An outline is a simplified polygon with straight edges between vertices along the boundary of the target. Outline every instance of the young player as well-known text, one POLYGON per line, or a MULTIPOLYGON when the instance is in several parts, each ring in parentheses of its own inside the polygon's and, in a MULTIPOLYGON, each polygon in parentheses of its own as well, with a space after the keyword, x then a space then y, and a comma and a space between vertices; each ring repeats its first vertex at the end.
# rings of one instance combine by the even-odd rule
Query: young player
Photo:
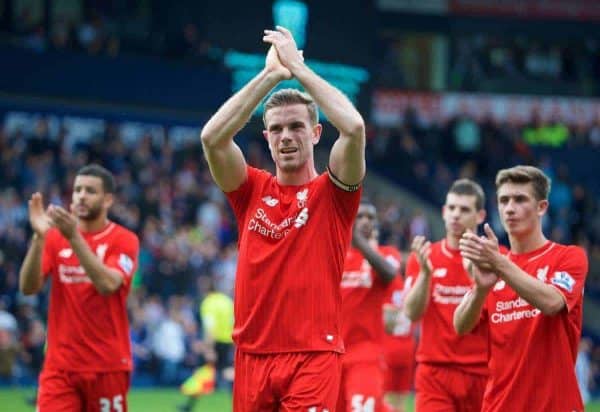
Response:
POLYGON ((510 242, 510 252, 506 255, 499 252, 497 239, 489 225, 485 224, 485 237, 466 232, 460 242, 461 254, 472 263, 471 270, 475 279, 475 286, 458 307, 454 316, 454 324, 457 332, 464 334, 477 327, 490 327, 490 379, 485 394, 482 411, 522 410, 551 412, 584 410, 575 375, 575 365, 582 324, 583 289, 588 269, 588 261, 584 250, 580 247, 563 245, 548 240, 543 234, 541 220, 547 211, 550 180, 540 169, 530 166, 517 166, 499 171, 496 177, 497 200, 499 213, 510 242))
POLYGON ((415 378, 416 410, 423 412, 438 411, 479 411, 487 378, 488 335, 486 326, 479 328, 469 335, 458 336, 452 324, 454 311, 464 296, 472 287, 473 281, 465 270, 458 246, 462 235, 469 230, 474 232, 485 217, 483 189, 476 183, 467 179, 461 179, 454 182, 447 194, 442 215, 445 223, 446 238, 432 244, 420 235, 414 238, 412 245, 413 252, 407 261, 406 280, 413 285, 407 295, 404 308, 407 315, 413 322, 421 320, 421 333, 416 358, 418 364, 415 378))

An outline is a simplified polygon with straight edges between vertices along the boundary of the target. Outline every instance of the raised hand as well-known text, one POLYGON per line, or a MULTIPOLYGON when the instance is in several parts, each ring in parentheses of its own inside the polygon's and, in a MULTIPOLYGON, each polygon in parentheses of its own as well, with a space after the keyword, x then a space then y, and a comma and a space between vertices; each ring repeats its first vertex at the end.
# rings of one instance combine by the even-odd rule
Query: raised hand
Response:
POLYGON ((37 192, 32 195, 30 200, 28 202, 28 208, 29 220, 33 230, 39 237, 44 237, 47 232, 52 226, 51 221, 47 214, 44 210, 43 203, 43 197, 41 193, 37 192))
MULTIPOLYGON (((264 30, 263 42, 264 41, 271 44, 276 50, 277 59, 289 72, 289 79, 293 74, 294 70, 302 65, 304 60, 302 52, 298 50, 296 43, 290 31, 281 26, 277 26, 275 30, 264 30)), ((267 55, 267 65, 269 62, 269 55, 267 55)), ((270 49, 268 53, 272 53, 270 49)))
POLYGON ((421 271, 428 276, 432 273, 432 264, 429 258, 431 251, 431 242, 427 240, 424 236, 415 236, 411 245, 411 249, 415 254, 418 260, 421 271))
POLYGON ((290 70, 285 67, 280 61, 275 46, 271 46, 267 54, 265 64, 266 69, 271 72, 279 74, 282 80, 287 80, 292 78, 292 74, 290 70))
POLYGON ((54 205, 50 205, 47 210, 47 213, 53 225, 57 227, 66 239, 70 239, 76 234, 77 228, 77 220, 74 215, 62 207, 54 205))

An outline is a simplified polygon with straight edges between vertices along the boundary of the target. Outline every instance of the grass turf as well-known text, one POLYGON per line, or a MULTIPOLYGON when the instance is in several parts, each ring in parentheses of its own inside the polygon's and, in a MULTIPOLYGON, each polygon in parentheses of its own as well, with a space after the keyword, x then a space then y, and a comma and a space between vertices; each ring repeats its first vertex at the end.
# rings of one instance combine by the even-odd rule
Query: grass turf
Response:
MULTIPOLYGON (((185 401, 185 397, 179 393, 177 389, 151 388, 153 389, 134 389, 130 392, 129 399, 129 412, 178 412, 177 406, 181 404, 185 401)), ((27 396, 31 396, 34 391, 30 389, 16 388, 0 388, 0 410, 8 412, 30 412, 35 411, 33 407, 26 404, 25 400, 27 396)), ((227 393, 219 392, 212 395, 204 397, 199 399, 194 410, 196 412, 227 412, 231 411, 231 396, 227 393)), ((591 403, 586 406, 586 412, 600 412, 600 402, 596 401, 591 403)), ((412 402, 406 412, 412 412, 412 402)))

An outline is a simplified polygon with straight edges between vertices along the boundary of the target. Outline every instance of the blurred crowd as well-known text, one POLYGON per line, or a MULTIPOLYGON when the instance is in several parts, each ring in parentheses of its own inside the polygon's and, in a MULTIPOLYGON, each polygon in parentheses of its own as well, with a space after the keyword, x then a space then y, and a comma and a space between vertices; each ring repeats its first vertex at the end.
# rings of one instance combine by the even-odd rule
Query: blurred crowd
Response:
POLYGON ((498 36, 479 34, 471 35, 457 36, 452 43, 453 48, 450 72, 450 84, 452 88, 463 90, 479 90, 484 81, 494 79, 511 79, 511 81, 546 81, 586 84, 598 78, 600 71, 600 43, 594 39, 581 40, 577 39, 536 39, 529 36, 498 36))
POLYGON ((86 53, 90 55, 116 57, 123 52, 131 54, 147 54, 185 60, 199 64, 208 64, 219 67, 222 63, 223 50, 214 44, 204 33, 200 24, 193 22, 191 18, 181 20, 180 24, 163 24, 162 19, 168 19, 168 13, 160 9, 158 3, 151 9, 138 2, 120 5, 113 2, 74 2, 63 5, 54 3, 47 17, 43 0, 29 2, 14 2, 10 24, 0 30, 4 35, 0 37, 0 41, 39 52, 52 51, 62 52, 66 51, 86 53))
POLYGON ((600 153, 600 122, 585 126, 574 127, 558 122, 549 126, 538 124, 533 115, 531 123, 520 125, 497 122, 490 118, 476 119, 460 115, 443 122, 424 123, 416 110, 408 108, 402 117, 403 121, 395 127, 372 127, 369 133, 368 158, 372 167, 437 205, 443 204, 446 189, 456 177, 470 177, 481 183, 488 195, 488 216, 497 231, 503 232, 496 212, 494 195, 494 177, 499 169, 517 164, 532 164, 541 167, 552 179, 552 190, 550 196, 550 210, 544 222, 544 230, 553 240, 564 243, 577 243, 583 245, 591 254, 600 255, 600 202, 597 179, 592 176, 597 175, 598 165, 590 164, 585 175, 580 173, 581 153, 592 154, 600 153), (531 138, 532 134, 550 126, 560 130, 561 138, 560 149, 556 149, 552 137, 547 141, 531 138))

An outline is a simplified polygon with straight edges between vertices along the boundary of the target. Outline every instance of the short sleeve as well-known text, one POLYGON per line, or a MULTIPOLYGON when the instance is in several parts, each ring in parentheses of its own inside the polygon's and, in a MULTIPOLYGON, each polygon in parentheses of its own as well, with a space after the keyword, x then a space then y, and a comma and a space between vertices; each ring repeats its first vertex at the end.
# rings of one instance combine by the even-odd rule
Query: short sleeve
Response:
POLYGON ((332 200, 333 206, 337 215, 341 217, 345 223, 352 225, 357 214, 362 192, 362 186, 357 188, 356 190, 350 191, 345 190, 337 186, 331 179, 326 172, 327 176, 321 175, 321 178, 327 179, 327 183, 332 200))
POLYGON ((43 246, 42 255, 42 273, 45 278, 55 271, 55 258, 56 254, 52 252, 54 250, 52 241, 53 237, 52 238, 49 234, 43 246))
POLYGON ((135 272, 138 266, 139 252, 139 241, 136 235, 130 232, 125 232, 125 234, 115 239, 113 245, 108 248, 104 262, 107 267, 118 270, 121 274, 127 286, 130 285, 132 276, 135 272))
POLYGON ((579 302, 582 296, 586 277, 588 272, 588 261, 586 253, 582 248, 575 246, 569 246, 558 260, 554 273, 548 274, 546 282, 557 289, 563 296, 569 311, 579 302))
POLYGON ((233 191, 224 193, 226 196, 239 222, 242 222, 252 196, 253 189, 261 173, 266 173, 251 166, 247 166, 247 177, 244 183, 240 187, 233 191))

